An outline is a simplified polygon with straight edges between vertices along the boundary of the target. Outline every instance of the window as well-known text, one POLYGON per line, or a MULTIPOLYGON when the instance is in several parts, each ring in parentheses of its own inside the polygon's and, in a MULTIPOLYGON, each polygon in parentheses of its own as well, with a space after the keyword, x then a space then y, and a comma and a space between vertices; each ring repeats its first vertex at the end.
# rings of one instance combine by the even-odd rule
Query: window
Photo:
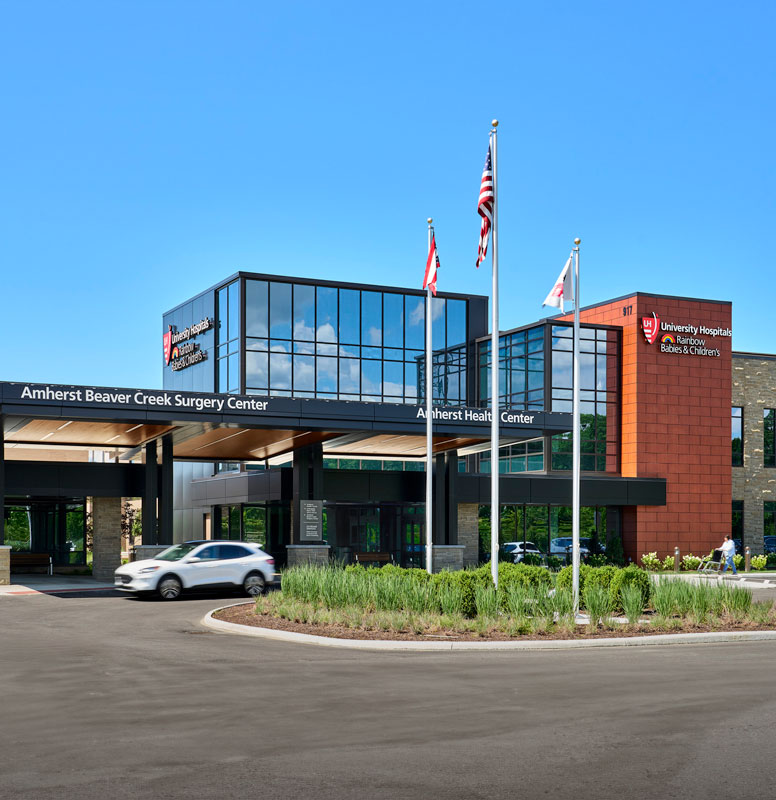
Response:
MULTIPOLYGON (((543 439, 539 438, 499 448, 499 473, 514 473, 540 471, 544 469, 543 439)), ((478 454, 478 472, 483 473, 490 473, 490 451, 484 451, 478 454)))
POLYGON ((763 445, 764 463, 764 467, 776 467, 776 410, 772 409, 764 409, 763 414, 763 431, 764 441, 763 445))
POLYGON ((236 545, 219 545, 219 555, 220 559, 235 559, 245 557, 253 554, 252 552, 243 547, 236 545))
POLYGON ((239 540, 242 538, 241 515, 241 506, 237 505, 215 506, 214 534, 212 538, 226 540, 239 540))
MULTIPOLYGON (((240 332, 240 313, 239 282, 235 281, 217 291, 217 357, 218 391, 222 393, 239 393, 241 389, 240 380, 239 338, 240 332)), ((254 330, 259 330, 260 322, 254 319, 250 321, 254 330)))
POLYGON ((742 407, 733 407, 731 418, 731 436, 732 458, 732 466, 738 467, 743 466, 743 411, 742 407))
POLYGON ((766 501, 763 505, 764 509, 763 530, 763 536, 776 536, 776 502, 770 501, 766 501))
POLYGON ((732 507, 731 530, 731 536, 740 540, 743 540, 743 525, 744 503, 740 500, 732 500, 732 507))

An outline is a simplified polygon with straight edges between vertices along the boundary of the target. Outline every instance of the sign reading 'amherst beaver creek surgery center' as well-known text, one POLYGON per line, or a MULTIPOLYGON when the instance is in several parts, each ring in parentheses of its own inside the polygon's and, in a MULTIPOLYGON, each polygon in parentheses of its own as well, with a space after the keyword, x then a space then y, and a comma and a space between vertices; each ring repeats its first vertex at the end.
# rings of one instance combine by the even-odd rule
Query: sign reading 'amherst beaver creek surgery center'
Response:
MULTIPOLYGON (((23 413, 31 413, 36 406, 59 406, 59 414, 65 416, 69 410, 78 411, 78 416, 88 419, 92 409, 99 409, 98 418, 105 419, 105 412, 134 420, 133 412, 148 413, 161 420, 175 420, 178 414, 202 414, 204 419, 217 415, 245 418, 271 418, 271 425, 284 424, 310 425, 317 428, 337 427, 337 420, 347 421, 346 428, 353 428, 353 420, 363 421, 367 430, 373 424, 384 429, 408 425, 410 430, 425 422, 426 410, 422 406, 322 400, 311 398, 283 398, 160 390, 6 383, 0 382, 0 402, 5 410, 17 404, 30 405, 23 413), (289 421, 280 423, 281 418, 289 421)), ((517 428, 567 430, 569 415, 559 413, 505 409, 500 412, 501 425, 517 428)), ((479 429, 490 425, 491 410, 482 408, 438 406, 433 409, 434 422, 442 427, 479 429)))
POLYGON ((653 345, 659 338, 659 348, 661 352, 677 355, 692 355, 706 357, 720 357, 720 348, 708 345, 714 345, 718 337, 730 338, 732 334, 732 329, 717 327, 711 328, 701 324, 679 324, 662 320, 654 311, 651 316, 642 318, 642 330, 648 343, 653 345))

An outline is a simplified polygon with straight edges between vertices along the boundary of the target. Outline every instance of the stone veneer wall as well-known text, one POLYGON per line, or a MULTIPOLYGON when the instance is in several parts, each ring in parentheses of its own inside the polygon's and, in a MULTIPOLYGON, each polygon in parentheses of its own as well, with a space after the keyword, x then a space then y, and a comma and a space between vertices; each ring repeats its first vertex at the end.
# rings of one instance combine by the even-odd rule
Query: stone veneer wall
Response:
POLYGON ((455 571, 463 569, 464 563, 464 545, 433 545, 433 553, 432 572, 437 573, 446 570, 455 571))
POLYGON ((743 467, 732 467, 732 500, 743 500, 743 544, 750 547, 753 553, 763 553, 763 501, 776 501, 776 468, 764 468, 763 409, 776 408, 776 357, 752 356, 734 356, 732 368, 733 381, 732 406, 743 408, 743 467))
POLYGON ((471 566, 476 567, 479 562, 479 540, 478 505, 473 503, 461 503, 457 505, 458 513, 458 544, 463 546, 463 567, 471 566))
POLYGON ((329 563, 330 548, 329 545, 287 545, 287 567, 303 564, 313 564, 324 565, 329 563))
POLYGON ((10 585, 10 555, 11 549, 9 545, 0 546, 0 585, 10 585))
POLYGON ((92 502, 93 524, 93 577, 101 581, 113 581, 114 571, 121 565, 121 497, 93 497, 92 502))

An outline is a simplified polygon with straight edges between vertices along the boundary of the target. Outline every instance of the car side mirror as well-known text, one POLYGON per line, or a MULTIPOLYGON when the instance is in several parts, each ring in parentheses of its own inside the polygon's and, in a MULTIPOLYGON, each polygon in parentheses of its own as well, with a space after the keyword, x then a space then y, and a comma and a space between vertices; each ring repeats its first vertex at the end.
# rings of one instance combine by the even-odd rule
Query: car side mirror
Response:
POLYGON ((187 559, 186 563, 197 563, 202 561, 203 560, 199 557, 195 556, 188 559, 187 559))

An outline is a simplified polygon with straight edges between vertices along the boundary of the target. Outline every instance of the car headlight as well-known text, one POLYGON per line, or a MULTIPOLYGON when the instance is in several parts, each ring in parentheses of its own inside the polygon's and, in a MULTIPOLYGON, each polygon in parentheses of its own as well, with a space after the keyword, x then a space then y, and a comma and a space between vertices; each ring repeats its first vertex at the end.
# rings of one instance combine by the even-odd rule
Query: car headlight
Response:
POLYGON ((158 570, 161 567, 157 566, 150 566, 140 569, 139 572, 140 574, 153 572, 158 570))

